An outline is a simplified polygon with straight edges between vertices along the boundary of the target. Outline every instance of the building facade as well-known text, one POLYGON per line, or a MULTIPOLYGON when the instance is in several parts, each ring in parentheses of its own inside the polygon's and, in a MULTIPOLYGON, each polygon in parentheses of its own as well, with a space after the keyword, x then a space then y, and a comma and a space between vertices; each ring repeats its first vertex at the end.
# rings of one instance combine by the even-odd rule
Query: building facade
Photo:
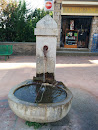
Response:
POLYGON ((62 47, 67 48, 87 48, 91 50, 92 46, 93 36, 94 34, 98 34, 98 0, 55 0, 54 3, 54 20, 57 22, 58 26, 58 31, 59 29, 58 36, 58 42, 57 46, 58 48, 62 47))

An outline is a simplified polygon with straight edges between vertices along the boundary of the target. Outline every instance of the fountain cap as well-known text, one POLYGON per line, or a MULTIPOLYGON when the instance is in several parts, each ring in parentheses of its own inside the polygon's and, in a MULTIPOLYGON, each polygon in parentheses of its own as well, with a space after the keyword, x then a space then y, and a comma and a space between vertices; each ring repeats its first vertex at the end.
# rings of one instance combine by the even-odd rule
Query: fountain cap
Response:
POLYGON ((36 27, 37 28, 44 28, 57 29, 57 24, 52 17, 48 14, 49 15, 47 15, 41 19, 41 20, 37 22, 36 27))
POLYGON ((34 34, 39 36, 43 36, 41 35, 46 36, 58 36, 58 29, 57 24, 53 18, 49 15, 45 15, 47 16, 44 16, 41 20, 37 22, 36 27, 34 31, 34 34))

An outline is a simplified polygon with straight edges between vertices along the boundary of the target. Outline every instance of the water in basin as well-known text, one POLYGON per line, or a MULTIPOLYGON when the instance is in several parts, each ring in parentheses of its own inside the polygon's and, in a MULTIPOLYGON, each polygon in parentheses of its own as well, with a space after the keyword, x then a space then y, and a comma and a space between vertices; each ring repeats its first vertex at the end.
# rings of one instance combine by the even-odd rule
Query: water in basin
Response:
POLYGON ((23 101, 25 101, 31 103, 55 103, 63 101, 66 97, 67 95, 65 90, 61 88, 63 88, 63 85, 58 84, 57 86, 53 87, 49 85, 45 86, 41 86, 41 84, 40 84, 34 83, 36 84, 26 85, 17 89, 14 94, 17 98, 23 101))

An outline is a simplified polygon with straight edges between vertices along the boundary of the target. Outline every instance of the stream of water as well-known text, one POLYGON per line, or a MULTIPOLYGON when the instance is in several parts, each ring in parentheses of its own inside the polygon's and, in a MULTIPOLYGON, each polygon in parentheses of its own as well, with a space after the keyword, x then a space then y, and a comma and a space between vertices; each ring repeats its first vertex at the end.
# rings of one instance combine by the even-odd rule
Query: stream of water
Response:
POLYGON ((46 71, 46 66, 47 56, 43 53, 44 54, 43 58, 44 56, 43 63, 43 83, 42 83, 40 88, 36 97, 36 101, 34 102, 38 103, 42 101, 44 93, 46 90, 46 84, 45 83, 46 79, 45 75, 46 71))

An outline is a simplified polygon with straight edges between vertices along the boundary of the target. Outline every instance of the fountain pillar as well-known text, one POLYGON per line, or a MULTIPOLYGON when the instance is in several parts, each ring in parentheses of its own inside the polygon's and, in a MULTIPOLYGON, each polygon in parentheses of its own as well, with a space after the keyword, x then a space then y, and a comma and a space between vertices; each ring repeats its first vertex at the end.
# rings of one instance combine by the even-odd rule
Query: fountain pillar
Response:
POLYGON ((57 24, 54 20, 50 15, 47 15, 39 21, 38 22, 36 25, 35 32, 34 30, 36 37, 36 77, 34 77, 34 80, 38 80, 43 81, 44 75, 45 77, 45 82, 53 82, 55 75, 55 71, 56 55, 56 49, 57 39, 58 33, 57 24))

